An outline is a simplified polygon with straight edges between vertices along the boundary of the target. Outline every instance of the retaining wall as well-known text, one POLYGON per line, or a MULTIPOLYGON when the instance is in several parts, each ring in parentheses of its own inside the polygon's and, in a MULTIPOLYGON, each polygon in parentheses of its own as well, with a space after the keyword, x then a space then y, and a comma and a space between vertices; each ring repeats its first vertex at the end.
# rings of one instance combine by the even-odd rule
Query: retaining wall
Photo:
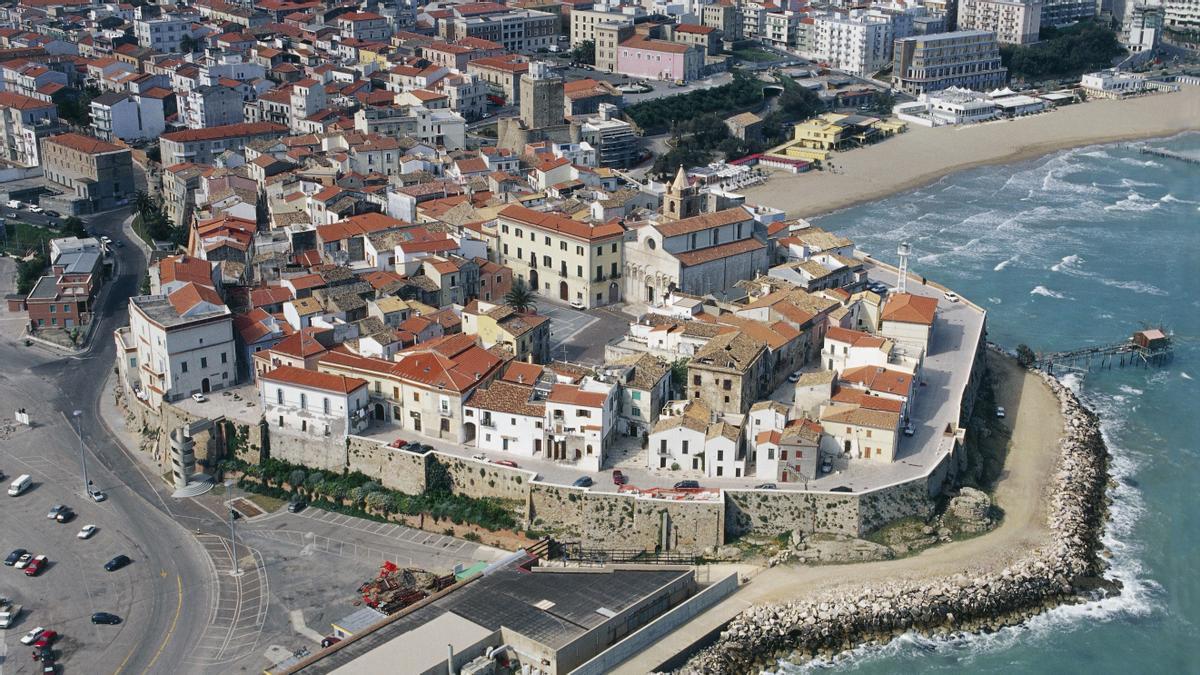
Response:
POLYGON ((419 494, 425 491, 427 483, 426 456, 399 449, 395 449, 377 441, 352 435, 348 440, 346 451, 346 466, 351 471, 358 471, 379 481, 383 487, 400 491, 409 494, 419 494))

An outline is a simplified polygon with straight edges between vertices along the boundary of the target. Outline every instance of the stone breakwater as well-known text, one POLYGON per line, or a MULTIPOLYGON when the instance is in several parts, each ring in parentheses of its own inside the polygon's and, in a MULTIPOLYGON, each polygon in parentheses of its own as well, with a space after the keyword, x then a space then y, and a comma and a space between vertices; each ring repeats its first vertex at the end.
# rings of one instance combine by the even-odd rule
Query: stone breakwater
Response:
POLYGON ((933 580, 882 582, 784 604, 758 606, 746 610, 729 624, 715 644, 694 655, 681 670, 688 673, 738 673, 773 667, 783 657, 795 663, 833 655, 862 644, 885 642, 909 631, 931 634, 989 631, 1016 624, 1051 607, 1085 600, 1110 583, 1099 578, 1106 567, 1100 556, 1100 540, 1107 514, 1108 456, 1097 416, 1081 404, 1072 391, 1051 377, 1042 376, 1058 398, 1066 422, 1048 502, 1048 540, 1007 567, 933 580))

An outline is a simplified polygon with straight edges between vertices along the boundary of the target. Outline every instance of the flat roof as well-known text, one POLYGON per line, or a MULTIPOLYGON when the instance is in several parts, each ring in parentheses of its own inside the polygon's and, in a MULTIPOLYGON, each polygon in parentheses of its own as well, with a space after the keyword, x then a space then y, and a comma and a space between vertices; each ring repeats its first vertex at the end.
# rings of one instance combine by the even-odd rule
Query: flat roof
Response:
POLYGON ((402 672, 417 673, 426 672, 444 663, 447 658, 447 645, 452 645, 456 653, 467 649, 492 635, 495 631, 489 630, 455 614, 447 612, 407 632, 331 671, 337 675, 358 675, 362 673, 397 673, 402 672))

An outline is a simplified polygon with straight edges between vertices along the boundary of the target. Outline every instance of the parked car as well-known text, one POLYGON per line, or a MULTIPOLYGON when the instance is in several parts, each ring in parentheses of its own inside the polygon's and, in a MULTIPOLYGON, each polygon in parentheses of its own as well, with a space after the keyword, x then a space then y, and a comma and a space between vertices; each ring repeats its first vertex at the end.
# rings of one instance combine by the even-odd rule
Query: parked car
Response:
POLYGON ((915 433, 915 427, 911 423, 905 425, 903 429, 903 435, 912 437, 915 433))
POLYGON ((679 490, 688 489, 700 489, 700 485, 698 481, 694 480, 682 480, 675 483, 674 488, 679 490))
POLYGON ((45 210, 44 213, 48 216, 50 216, 56 218, 61 217, 60 213, 54 210, 45 210))
POLYGON ((576 299, 570 302, 570 306, 577 310, 581 310, 585 309, 585 304, 582 300, 576 299))
POLYGON ((390 443, 389 447, 397 449, 402 448, 409 443, 404 439, 396 439, 390 443))
POLYGON ((493 460, 492 463, 494 464, 511 468, 518 468, 518 465, 514 461, 502 459, 500 460, 493 460))
POLYGON ((622 471, 618 470, 612 470, 612 478, 613 484, 619 486, 627 484, 628 478, 624 475, 622 471))
POLYGON ((64 507, 57 515, 55 519, 59 523, 67 523, 75 517, 75 513, 70 507, 64 507))
POLYGON ((294 500, 288 502, 287 508, 288 513, 298 513, 307 507, 307 503, 303 500, 294 500))
POLYGON ((828 459, 823 461, 821 468, 821 472, 826 474, 831 473, 833 469, 832 464, 828 459))
POLYGON ((947 301, 952 302, 959 302, 959 297, 956 293, 951 291, 944 292, 944 297, 947 301))
POLYGON ((37 576, 45 567, 48 563, 48 558, 44 555, 38 555, 32 559, 24 570, 24 573, 28 576, 37 576))
POLYGON ((25 569, 30 563, 34 557, 32 553, 26 552, 21 555, 15 563, 15 569, 25 569))
POLYGON ((787 378, 788 382, 794 383, 798 382, 801 377, 801 372, 797 371, 790 374, 787 378))
POLYGON ((47 629, 41 626, 39 626, 32 629, 21 638, 20 639, 21 644, 26 645, 32 645, 47 629))
POLYGON ((43 208, 35 204, 29 206, 29 210, 34 213, 41 213, 45 210, 43 208))
POLYGON ((96 525, 92 524, 87 524, 82 528, 77 535, 77 538, 82 540, 90 538, 97 530, 96 525))
POLYGON ((89 492, 91 497, 96 503, 104 502, 107 498, 107 495, 103 491, 97 490, 93 490, 89 492))
POLYGON ((763 483, 755 486, 755 489, 763 489, 772 490, 777 489, 777 485, 774 483, 763 483))
POLYGON ((130 564, 133 561, 127 556, 121 553, 103 565, 105 570, 111 572, 118 570, 130 564))
POLYGON ((47 519, 55 519, 61 511, 67 507, 61 504, 56 504, 51 507, 47 515, 47 519))
POLYGON ((38 648, 50 646, 58 636, 57 632, 53 630, 46 630, 34 641, 33 646, 38 648))
POLYGON ((11 200, 11 199, 6 202, 6 207, 13 209, 20 209, 23 205, 17 200, 11 200))
POLYGON ((125 245, 123 240, 116 240, 111 243, 115 246, 115 247, 120 248, 124 246, 125 245))
POLYGON ((207 401, 207 397, 200 393, 194 393, 190 396, 195 402, 202 403, 207 401))
POLYGON ((53 649, 49 644, 37 647, 32 654, 32 659, 35 661, 39 661, 53 663, 54 659, 53 649))
POLYGON ((322 639, 320 644, 322 648, 327 648, 342 641, 341 638, 334 636, 327 636, 322 639))
POLYGON ((487 461, 487 457, 485 453, 480 452, 472 455, 472 459, 483 461, 487 461))
POLYGON ((581 476, 575 480, 572 484, 575 487, 579 487, 583 488, 590 487, 594 484, 593 478, 586 476, 581 476))
POLYGON ((114 614, 106 612, 96 612, 91 617, 91 623, 96 624, 115 625, 121 623, 121 618, 114 614))
POLYGON ((22 548, 15 549, 5 558, 4 563, 5 566, 13 566, 24 556, 28 554, 27 550, 22 548))
POLYGON ((1002 419, 1006 417, 1006 409, 1002 406, 997 406, 996 411, 996 417, 1002 419))

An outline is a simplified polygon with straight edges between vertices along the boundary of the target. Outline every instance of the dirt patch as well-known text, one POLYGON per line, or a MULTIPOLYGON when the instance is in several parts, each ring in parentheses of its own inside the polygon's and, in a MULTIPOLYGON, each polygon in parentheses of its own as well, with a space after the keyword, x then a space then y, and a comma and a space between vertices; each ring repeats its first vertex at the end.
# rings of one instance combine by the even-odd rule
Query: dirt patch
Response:
POLYGON ((232 501, 231 507, 247 519, 259 516, 264 515, 265 511, 250 500, 244 498, 240 498, 232 501))

